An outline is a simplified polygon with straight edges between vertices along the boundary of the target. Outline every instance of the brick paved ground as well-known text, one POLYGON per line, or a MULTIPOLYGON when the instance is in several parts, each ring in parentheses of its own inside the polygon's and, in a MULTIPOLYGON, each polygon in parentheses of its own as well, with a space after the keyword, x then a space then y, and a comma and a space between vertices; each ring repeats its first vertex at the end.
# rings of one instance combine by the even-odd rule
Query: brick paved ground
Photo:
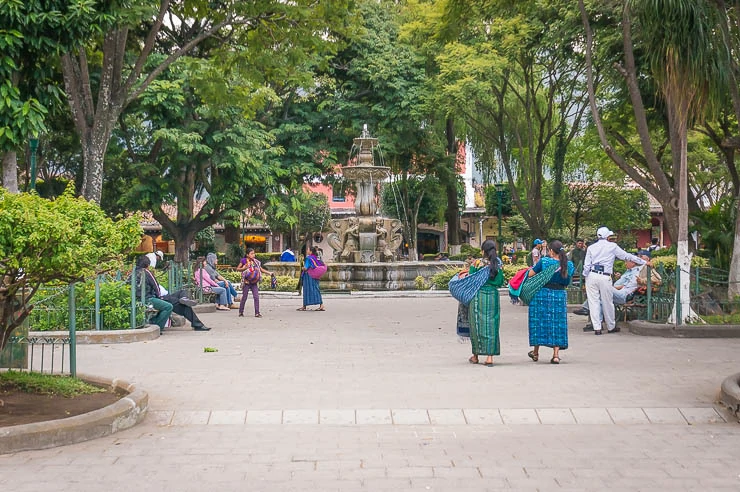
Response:
POLYGON ((501 490, 740 490, 740 424, 725 422, 726 415, 713 407, 722 379, 740 367, 740 339, 693 340, 645 338, 623 333, 598 337, 580 331, 586 318, 571 316, 570 348, 562 354, 562 364, 551 365, 545 348, 538 364, 527 359, 526 309, 504 303, 502 317, 502 354, 493 368, 468 364, 469 345, 459 343, 454 333, 455 303, 451 298, 359 298, 345 295, 326 299, 327 312, 295 312, 300 300, 262 297, 263 318, 236 318, 236 311, 203 315, 212 332, 172 331, 152 343, 78 347, 78 371, 139 382, 150 394, 150 415, 142 425, 107 438, 55 449, 0 456, 0 489, 18 491, 169 490, 340 491, 430 490, 434 491, 501 490), (218 348, 216 353, 203 353, 203 347, 218 348))

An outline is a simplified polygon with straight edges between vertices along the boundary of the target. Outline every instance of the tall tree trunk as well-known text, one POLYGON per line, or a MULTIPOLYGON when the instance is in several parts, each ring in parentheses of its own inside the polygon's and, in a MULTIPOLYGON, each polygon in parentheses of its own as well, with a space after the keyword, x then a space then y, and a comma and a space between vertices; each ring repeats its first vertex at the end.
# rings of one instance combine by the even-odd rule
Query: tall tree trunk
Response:
POLYGON ((2 173, 3 187, 7 189, 11 193, 18 193, 19 191, 17 175, 17 155, 15 151, 8 151, 3 155, 2 162, 2 173))
POLYGON ((740 197, 736 196, 735 201, 736 212, 735 223, 735 233, 734 238, 733 251, 730 264, 730 268, 728 278, 728 298, 733 299, 740 296, 740 197))

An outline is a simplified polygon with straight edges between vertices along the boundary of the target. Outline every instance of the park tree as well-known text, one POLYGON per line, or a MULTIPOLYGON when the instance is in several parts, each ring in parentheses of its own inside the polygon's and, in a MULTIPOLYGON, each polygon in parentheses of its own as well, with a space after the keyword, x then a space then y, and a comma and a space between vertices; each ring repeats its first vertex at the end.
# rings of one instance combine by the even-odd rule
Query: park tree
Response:
POLYGON ((279 196, 279 200, 273 200, 267 203, 264 212, 265 220, 273 234, 287 234, 289 238, 289 245, 296 250, 301 241, 302 236, 307 243, 312 234, 325 232, 331 217, 331 213, 328 201, 324 194, 304 191, 303 189, 290 190, 286 188, 279 196))
POLYGON ((35 193, 12 194, 0 187, 0 352, 6 344, 13 331, 23 323, 33 309, 32 299, 41 285, 53 282, 69 283, 89 278, 95 274, 105 272, 120 267, 124 255, 139 244, 142 233, 138 216, 133 216, 116 221, 107 217, 98 206, 83 199, 74 197, 74 189, 69 187, 66 193, 52 201, 41 198, 35 193))
MULTIPOLYGON (((380 2, 364 1, 359 4, 363 24, 357 35, 347 39, 346 45, 333 61, 331 75, 336 85, 333 97, 323 108, 333 114, 336 138, 342 139, 347 150, 351 149, 352 139, 361 133, 362 126, 366 124, 371 135, 379 140, 380 152, 376 154, 376 165, 389 166, 394 176, 391 190, 397 194, 394 204, 386 209, 386 213, 395 215, 402 221, 411 259, 416 258, 416 223, 415 211, 430 191, 446 190, 446 181, 451 181, 457 190, 457 179, 452 162, 456 156, 456 149, 450 156, 444 134, 444 117, 434 109, 433 92, 427 83, 426 58, 411 44, 403 39, 401 29, 406 15, 410 15, 403 4, 384 0, 380 2)), ((450 223, 450 230, 460 227, 450 223)), ((454 208, 458 207, 455 193, 454 208)))
POLYGON ((0 3, 0 159, 2 163, 2 185, 12 192, 18 192, 18 171, 17 156, 20 149, 27 149, 26 142, 31 137, 37 137, 47 130, 45 119, 51 113, 64 107, 63 91, 59 84, 58 69, 58 58, 61 54, 80 46, 105 27, 111 18, 106 7, 96 0, 5 0, 0 3))
POLYGON ((688 247, 688 219, 689 197, 687 151, 688 128, 704 115, 713 94, 717 94, 725 76, 727 52, 721 36, 719 12, 709 1, 668 0, 652 2, 627 1, 621 7, 622 59, 616 66, 627 88, 640 146, 632 145, 629 138, 611 139, 605 129, 597 105, 593 78, 593 34, 590 27, 589 16, 583 1, 578 0, 586 33, 586 50, 588 73, 589 96, 592 114, 604 150, 620 168, 661 203, 671 237, 675 239, 678 247, 678 268, 681 273, 676 305, 680 305, 681 316, 676 319, 679 324, 692 316, 689 300, 690 257, 688 247), (666 118, 667 142, 670 146, 671 163, 667 167, 661 160, 649 126, 640 77, 649 77, 660 96, 659 104, 664 105, 666 118), (636 47, 643 56, 638 59, 635 55, 636 47))
MULTIPOLYGON (((349 5, 345 0, 332 0, 316 4, 311 0, 299 0, 292 2, 279 2, 260 0, 252 2, 226 1, 138 0, 120 7, 115 25, 82 49, 68 51, 61 58, 65 86, 76 130, 82 142, 84 169, 82 184, 82 196, 100 203, 103 185, 104 159, 114 128, 126 108, 140 97, 176 61, 202 47, 204 41, 216 39, 215 44, 249 48, 250 55, 241 60, 247 65, 269 59, 277 46, 290 47, 290 53, 298 58, 303 51, 310 52, 314 47, 333 38, 333 29, 344 28, 349 5)), ((274 60, 284 59, 277 51, 274 60)))
POLYGON ((128 163, 125 167, 134 178, 127 190, 119 190, 120 202, 131 208, 150 210, 155 218, 175 241, 175 261, 186 262, 195 237, 198 232, 219 222, 237 222, 243 210, 263 204, 270 195, 279 196, 281 175, 291 177, 301 171, 282 170, 277 159, 282 149, 271 146, 273 138, 268 129, 253 119, 255 105, 263 104, 259 92, 251 89, 248 81, 241 78, 239 73, 226 73, 213 62, 199 59, 183 59, 149 87, 121 120, 119 138, 126 143, 119 158, 128 163), (167 214, 168 205, 176 205, 176 218, 167 214), (229 104, 222 97, 230 99, 229 104))
POLYGON ((448 1, 449 8, 440 28, 442 32, 457 32, 437 57, 441 93, 440 102, 458 121, 462 120, 469 140, 481 165, 502 168, 516 209, 527 222, 535 236, 544 237, 562 213, 565 194, 563 176, 567 147, 581 129, 582 116, 587 106, 583 82, 584 60, 580 49, 581 26, 567 2, 551 2, 546 5, 538 1, 506 2, 483 2, 472 0, 448 1), (551 196, 545 196, 545 183, 549 176, 551 196))

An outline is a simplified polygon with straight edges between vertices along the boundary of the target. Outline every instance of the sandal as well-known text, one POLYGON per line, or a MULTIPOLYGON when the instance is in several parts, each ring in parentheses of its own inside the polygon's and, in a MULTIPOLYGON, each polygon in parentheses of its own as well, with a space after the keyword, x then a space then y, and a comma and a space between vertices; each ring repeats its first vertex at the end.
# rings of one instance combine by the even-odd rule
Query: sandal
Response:
POLYGON ((535 362, 539 361, 538 360, 538 354, 535 354, 534 351, 529 351, 527 355, 535 362))
POLYGON ((560 362, 560 361, 559 357, 553 357, 550 362, 552 364, 559 364, 560 362))
POLYGON ((256 318, 260 318, 263 316, 259 313, 258 313, 256 314, 255 315, 256 318))
POLYGON ((316 309, 314 310, 317 311, 325 311, 325 308, 322 306, 316 309))
POLYGON ((306 307, 304 305, 303 307, 296 309, 298 311, 307 311, 306 307))
POLYGON ((475 354, 468 359, 469 363, 474 364, 478 364, 479 362, 478 358, 475 354))

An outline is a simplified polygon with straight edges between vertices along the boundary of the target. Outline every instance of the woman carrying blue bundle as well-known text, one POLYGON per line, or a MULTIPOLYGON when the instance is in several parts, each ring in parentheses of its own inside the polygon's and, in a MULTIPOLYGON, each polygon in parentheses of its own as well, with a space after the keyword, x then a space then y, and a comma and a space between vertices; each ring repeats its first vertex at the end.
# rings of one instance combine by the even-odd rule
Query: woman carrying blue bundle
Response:
POLYGON ((491 240, 485 240, 481 247, 482 258, 475 261, 469 268, 468 274, 473 274, 483 268, 489 267, 489 278, 476 293, 468 308, 468 320, 470 327, 470 337, 472 348, 472 356, 468 359, 471 364, 478 364, 480 355, 487 356, 485 365, 489 367, 493 366, 493 356, 500 355, 500 343, 499 334, 500 316, 499 287, 503 286, 504 278, 497 255, 495 242, 491 240))
POLYGON ((568 349, 567 314, 567 295, 566 288, 569 284, 574 271, 573 263, 568 260, 561 241, 555 240, 549 243, 549 252, 533 266, 529 273, 530 277, 554 265, 558 267, 544 286, 537 291, 529 305, 529 343, 534 349, 527 354, 534 362, 538 362, 540 345, 553 348, 552 364, 560 364, 559 351, 568 349))
POLYGON ((310 248, 310 254, 306 255, 301 275, 301 280, 303 292, 303 303, 302 307, 297 309, 299 311, 306 311, 308 305, 320 305, 315 311, 325 311, 322 297, 319 286, 319 280, 314 278, 309 274, 308 270, 317 268, 320 265, 324 265, 319 261, 318 254, 318 248, 314 246, 310 248))

